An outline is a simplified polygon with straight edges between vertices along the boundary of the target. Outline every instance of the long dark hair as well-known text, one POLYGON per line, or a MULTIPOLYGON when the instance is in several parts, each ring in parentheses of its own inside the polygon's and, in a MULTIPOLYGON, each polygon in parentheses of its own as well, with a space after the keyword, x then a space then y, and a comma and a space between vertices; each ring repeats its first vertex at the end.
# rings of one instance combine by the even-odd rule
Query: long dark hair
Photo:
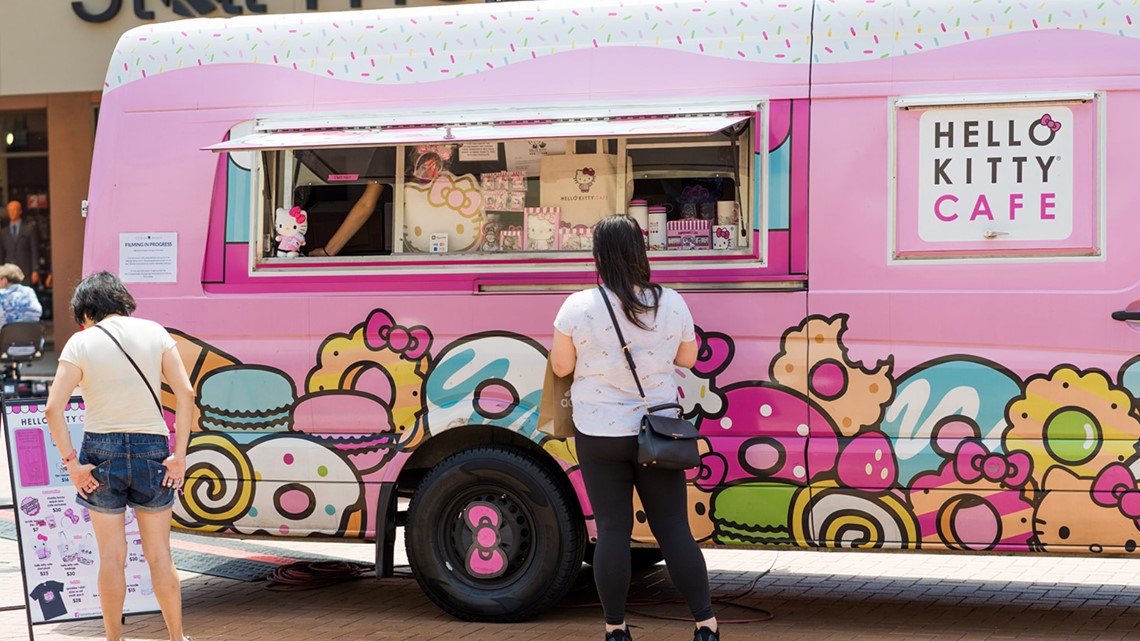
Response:
POLYGON ((598 276, 602 284, 618 298, 626 318, 640 329, 650 329, 641 317, 648 313, 656 314, 662 288, 650 281, 650 270, 643 233, 637 221, 632 217, 619 214, 603 219, 593 227, 593 255, 598 276), (639 295, 642 290, 650 293, 649 302, 643 302, 639 295))

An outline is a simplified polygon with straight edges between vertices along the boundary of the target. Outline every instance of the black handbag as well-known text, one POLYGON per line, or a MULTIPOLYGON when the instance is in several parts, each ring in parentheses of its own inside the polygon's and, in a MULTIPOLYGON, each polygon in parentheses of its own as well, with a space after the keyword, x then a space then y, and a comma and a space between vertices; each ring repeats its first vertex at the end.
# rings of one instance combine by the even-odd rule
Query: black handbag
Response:
MULTIPOLYGON (((697 439, 699 432, 693 424, 679 417, 682 409, 681 405, 675 402, 646 407, 646 414, 642 417, 638 440, 638 464, 673 470, 685 470, 701 465, 697 439), (658 415, 654 412, 675 408, 677 416, 658 415)), ((645 396, 630 349, 625 341, 612 306, 604 289, 599 288, 640 395, 644 402, 645 396)))

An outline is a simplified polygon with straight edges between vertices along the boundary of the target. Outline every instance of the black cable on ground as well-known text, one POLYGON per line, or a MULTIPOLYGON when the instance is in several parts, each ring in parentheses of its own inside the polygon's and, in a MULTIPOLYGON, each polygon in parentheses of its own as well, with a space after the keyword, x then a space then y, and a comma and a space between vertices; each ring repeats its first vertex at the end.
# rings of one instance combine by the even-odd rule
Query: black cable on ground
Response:
POLYGON ((299 591, 319 588, 375 575, 375 565, 344 561, 301 561, 277 567, 268 575, 266 589, 277 591, 299 591))

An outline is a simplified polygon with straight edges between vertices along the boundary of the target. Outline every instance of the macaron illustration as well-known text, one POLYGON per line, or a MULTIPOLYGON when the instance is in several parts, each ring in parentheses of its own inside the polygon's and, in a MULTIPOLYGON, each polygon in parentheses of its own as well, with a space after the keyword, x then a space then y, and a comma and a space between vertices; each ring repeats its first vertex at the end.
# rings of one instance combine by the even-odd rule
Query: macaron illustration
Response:
POLYGON ((291 410, 296 398, 295 388, 292 380, 274 368, 248 365, 236 365, 216 369, 202 380, 196 404, 201 412, 201 425, 204 430, 217 431, 265 432, 287 432, 290 426, 291 410))

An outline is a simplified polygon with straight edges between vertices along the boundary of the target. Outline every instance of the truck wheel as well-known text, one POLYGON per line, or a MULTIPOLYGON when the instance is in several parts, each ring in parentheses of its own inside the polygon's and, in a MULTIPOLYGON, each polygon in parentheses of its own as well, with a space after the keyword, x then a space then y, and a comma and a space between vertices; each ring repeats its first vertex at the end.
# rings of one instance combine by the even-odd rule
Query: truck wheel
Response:
POLYGON ((465 621, 510 622, 528 620, 559 601, 570 588, 581 565, 585 546, 582 516, 567 482, 532 456, 510 448, 489 446, 464 450, 440 462, 424 478, 413 497, 409 510, 405 537, 410 566, 422 590, 444 611, 465 621))

